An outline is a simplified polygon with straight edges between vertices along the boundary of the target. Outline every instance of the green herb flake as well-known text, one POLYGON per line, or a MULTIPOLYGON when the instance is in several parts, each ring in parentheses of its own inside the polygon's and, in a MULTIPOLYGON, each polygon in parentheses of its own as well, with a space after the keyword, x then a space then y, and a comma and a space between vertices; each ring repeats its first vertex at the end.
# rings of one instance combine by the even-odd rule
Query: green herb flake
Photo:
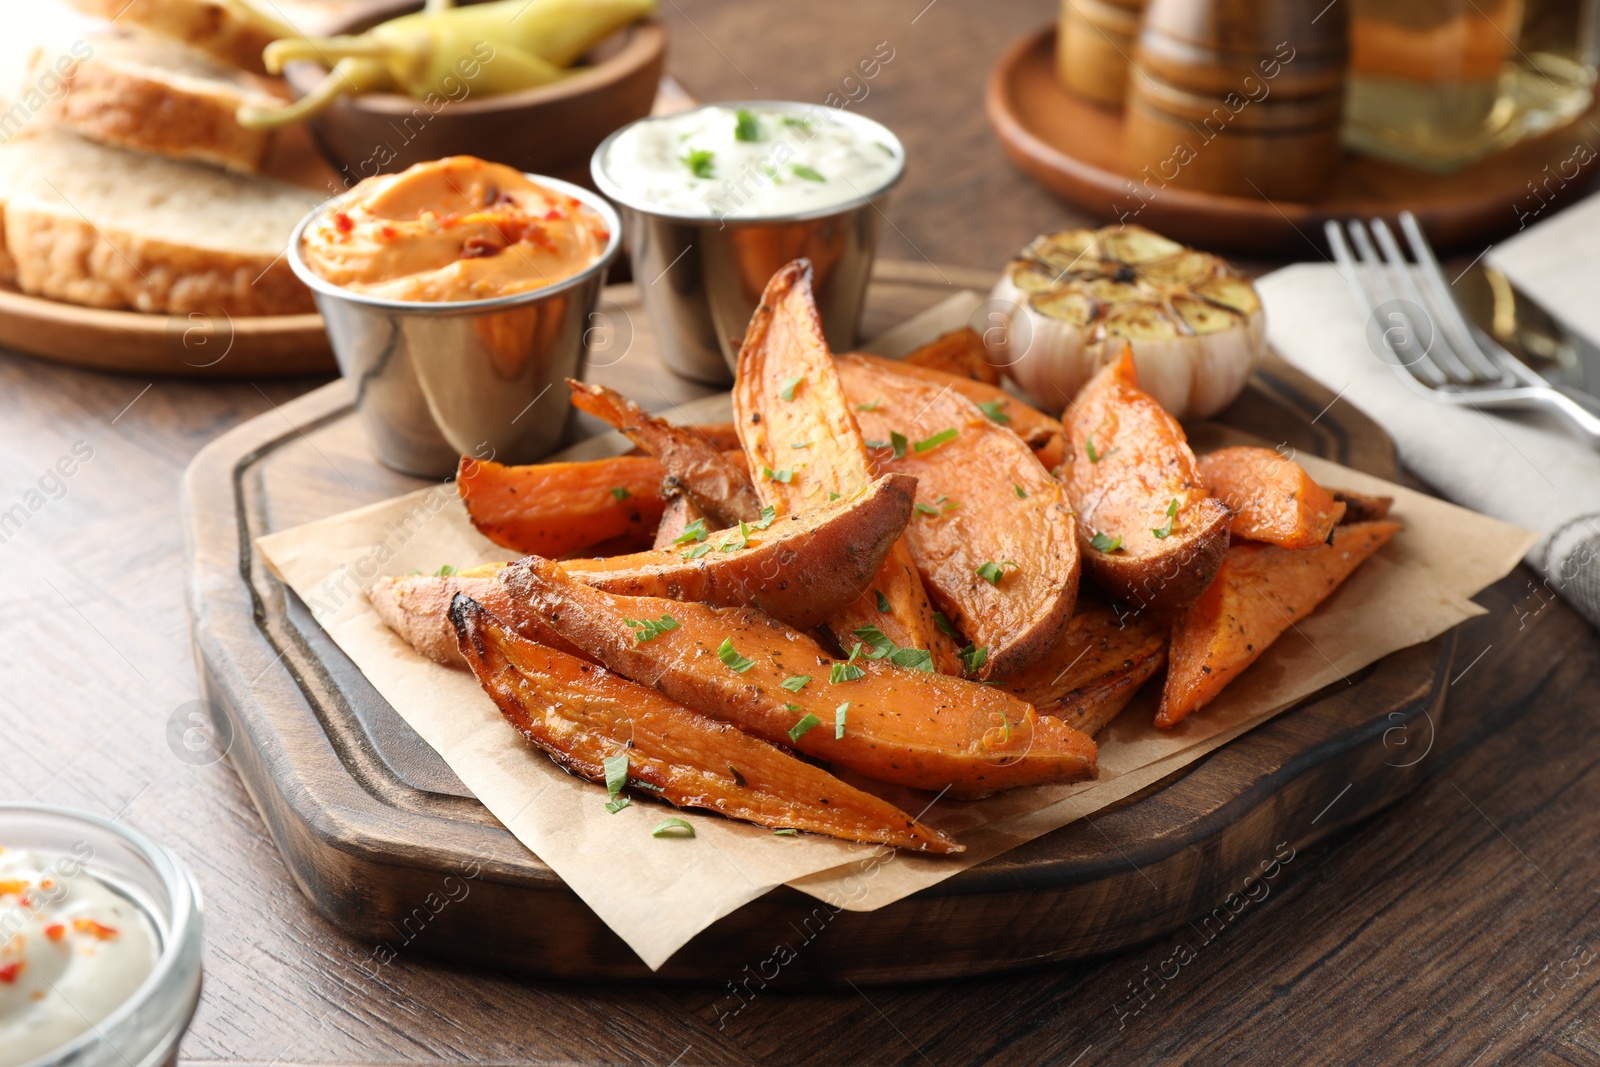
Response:
POLYGON ((763 139, 762 129, 759 121, 755 115, 746 109, 740 107, 736 112, 735 139, 741 142, 757 142, 763 139))
POLYGON ((793 475, 792 469, 773 470, 772 468, 763 466, 763 475, 769 480, 787 484, 790 483, 793 475))
POLYGON ((749 543, 750 526, 741 519, 737 534, 730 533, 718 546, 718 551, 729 552, 745 548, 749 543))
POLYGON ((959 429, 952 427, 938 432, 931 436, 917 442, 912 446, 918 454, 929 452, 943 444, 955 439, 959 434, 959 429))
POLYGON ((835 740, 842 739, 845 735, 847 718, 847 714, 852 702, 847 701, 839 705, 835 713, 835 740))
POLYGON ((880 613, 892 613, 892 608, 889 602, 881 590, 874 590, 877 609, 880 613))
POLYGON ((660 822, 651 832, 651 837, 695 838, 695 833, 693 826, 681 818, 671 817, 660 822))
POLYGON ((983 667, 987 660, 987 648, 970 644, 959 650, 957 654, 964 664, 966 673, 970 675, 974 674, 983 667))
POLYGON ((933 657, 930 650, 903 647, 897 649, 889 655, 888 661, 900 667, 929 673, 934 671, 933 657))
POLYGON ((1107 535, 1103 532, 1096 532, 1092 537, 1090 543, 1095 550, 1104 553, 1110 553, 1120 549, 1123 538, 1119 535, 1112 537, 1107 535))
POLYGON ((805 380, 803 376, 798 376, 786 380, 782 383, 779 392, 780 397, 785 401, 791 401, 794 399, 797 387, 805 380))
POLYGON ((781 828, 773 830, 773 836, 796 836, 798 832, 795 828, 781 828))
POLYGON ((881 396, 868 403, 856 405, 855 411, 859 412, 874 412, 878 410, 882 403, 882 398, 881 396))
POLYGON ((882 630, 877 627, 869 625, 855 629, 852 633, 873 650, 865 653, 867 658, 877 660, 883 658, 896 649, 896 645, 882 630))
POLYGON ((451 565, 441 565, 439 569, 435 572, 433 576, 438 577, 448 577, 457 573, 457 568, 451 565))
POLYGON ((622 810, 630 805, 631 801, 629 797, 624 795, 617 798, 606 803, 605 807, 608 812, 614 814, 622 810))
POLYGON ((855 660, 861 655, 863 646, 858 643, 851 652, 847 661, 842 663, 835 662, 831 665, 830 674, 830 684, 839 684, 860 679, 866 674, 863 669, 855 665, 855 660))
POLYGON ((776 518, 776 514, 775 507, 770 505, 762 507, 759 521, 750 524, 753 529, 760 530, 764 530, 768 529, 776 518))
POLYGON ((1020 499, 1026 499, 1029 495, 1020 484, 1014 484, 1014 489, 1016 496, 1020 499))
POLYGON ((617 501, 622 501, 632 496, 631 492, 624 487, 614 487, 609 490, 611 496, 617 501))
POLYGON ((821 720, 815 714, 807 713, 792 726, 787 732, 792 743, 797 743, 801 737, 820 724, 821 720))
POLYGON ((703 179, 710 179, 714 177, 713 161, 714 155, 713 151, 702 149, 691 149, 679 160, 688 167, 695 177, 703 179))
POLYGON ((708 533, 704 519, 697 519, 685 526, 683 532, 674 539, 673 544, 685 544, 693 542, 702 542, 706 540, 708 533))
POLYGON ((616 756, 605 758, 603 762, 604 774, 608 797, 612 801, 616 801, 627 782, 629 758, 626 752, 616 756))
POLYGON ((623 619, 626 625, 635 629, 635 635, 636 642, 641 644, 650 641, 664 633, 678 628, 680 624, 676 619, 669 614, 665 614, 657 620, 643 620, 623 619))
POLYGON ((1007 425, 1012 421, 1010 416, 1004 412, 1004 401, 997 400, 980 403, 979 408, 993 421, 1002 425, 1007 425))
POLYGON ((959 639, 960 635, 951 622, 942 612, 934 611, 934 621, 941 632, 954 639, 959 639))
POLYGON ((937 508, 927 504, 919 502, 915 505, 915 509, 922 514, 933 517, 938 517, 943 514, 941 510, 937 508))
POLYGON ((799 692, 811 680, 811 676, 807 675, 794 675, 786 678, 780 683, 780 687, 791 692, 799 692))
POLYGON ((680 554, 684 559, 691 560, 698 559, 712 551, 712 547, 709 543, 696 545, 681 551, 680 554))
POLYGON ((791 449, 807 449, 812 446, 813 442, 809 441, 797 442, 790 445, 791 449))
POLYGON ((783 125, 789 127, 799 129, 803 131, 809 131, 812 127, 812 121, 804 117, 789 115, 785 115, 779 120, 783 125))
POLYGON ((722 662, 731 669, 738 673, 744 673, 754 666, 754 661, 742 656, 734 648, 730 638, 725 638, 718 650, 718 655, 722 662))
POLYGON ((802 709, 800 705, 792 703, 786 703, 785 708, 792 712, 800 712, 802 709))
POLYGON ((831 490, 828 494, 828 501, 831 502, 841 499, 841 495, 831 490))
POLYGON ((1000 561, 998 562, 984 562, 976 570, 977 575, 987 581, 992 585, 998 586, 1004 574, 1003 568, 1008 566, 1016 570, 1018 565, 1012 561, 1000 561))
POLYGON ((1172 534, 1179 502, 1177 498, 1172 498, 1165 511, 1167 521, 1162 527, 1152 528, 1151 532, 1153 536, 1159 539, 1164 539, 1172 534))
POLYGON ((792 164, 791 169, 795 175, 803 179, 816 182, 826 182, 827 180, 824 176, 814 169, 804 164, 792 164))

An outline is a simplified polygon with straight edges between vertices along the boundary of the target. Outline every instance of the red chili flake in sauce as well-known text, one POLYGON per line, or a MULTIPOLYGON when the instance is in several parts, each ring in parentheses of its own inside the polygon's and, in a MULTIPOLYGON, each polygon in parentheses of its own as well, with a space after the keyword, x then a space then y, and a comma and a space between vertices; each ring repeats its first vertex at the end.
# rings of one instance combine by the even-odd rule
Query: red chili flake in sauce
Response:
POLYGON ((558 207, 552 207, 543 214, 542 219, 545 221, 556 221, 566 218, 566 214, 558 207))
POLYGON ((466 259, 485 258, 494 256, 502 252, 504 248, 480 236, 473 236, 466 239, 461 250, 461 258, 466 259))
POLYGON ((439 217, 439 225, 443 228, 451 228, 458 224, 460 217, 458 212, 448 212, 439 217))
POLYGON ((108 927, 90 919, 79 918, 73 920, 72 925, 74 930, 80 933, 92 934, 97 940, 107 940, 114 939, 120 935, 118 930, 108 927))
POLYGON ((24 967, 25 961, 15 961, 8 964, 0 965, 0 982, 8 984, 14 984, 24 967))
POLYGON ((348 234, 352 232, 354 227, 353 221, 347 213, 343 212, 337 212, 334 218, 336 229, 343 234, 348 234))
POLYGON ((60 942, 65 936, 66 930, 64 925, 57 923, 46 927, 44 931, 45 936, 52 942, 60 942))
POLYGON ((397 235, 397 231, 391 225, 385 225, 380 228, 380 236, 386 240, 393 240, 397 235))

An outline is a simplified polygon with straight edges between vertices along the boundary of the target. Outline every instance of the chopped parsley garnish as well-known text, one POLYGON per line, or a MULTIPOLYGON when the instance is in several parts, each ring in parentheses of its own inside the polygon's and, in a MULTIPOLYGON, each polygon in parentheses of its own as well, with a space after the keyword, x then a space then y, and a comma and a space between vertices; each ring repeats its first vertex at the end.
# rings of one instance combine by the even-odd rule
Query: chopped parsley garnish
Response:
POLYGON ((796 389, 804 380, 803 376, 787 379, 782 383, 779 392, 780 397, 785 401, 793 401, 796 389))
POLYGON ((930 650, 901 647, 897 649, 888 656, 889 662, 901 667, 930 673, 934 671, 932 655, 930 650))
POLYGON ((869 625, 853 630, 855 636, 862 639, 874 651, 865 653, 869 659, 881 659, 894 650, 897 646, 881 629, 869 625))
POLYGON ((446 564, 441 566, 434 574, 435 577, 446 577, 451 576, 457 573, 457 568, 451 565, 446 564))
POLYGON ((877 609, 880 613, 892 613, 892 608, 889 602, 881 590, 874 590, 877 609))
POLYGON ((729 552, 745 548, 749 542, 750 527, 745 521, 740 520, 737 534, 730 533, 718 546, 718 551, 729 552))
POLYGON ((797 163, 792 165, 792 170, 795 175, 803 179, 816 182, 825 182, 827 179, 817 171, 809 166, 797 163))
POLYGON ((792 743, 797 743, 802 736, 822 722, 815 714, 807 713, 790 728, 787 733, 792 743))
POLYGON ((891 432, 890 440, 890 444, 893 450, 894 459, 900 459, 905 457, 908 440, 904 435, 897 432, 891 432))
POLYGON ((731 639, 726 637, 718 649, 718 656, 726 666, 738 673, 744 673, 754 666, 754 661, 744 657, 737 652, 732 645, 731 639))
POLYGON ((682 533, 674 539, 673 544, 683 544, 704 541, 708 535, 704 518, 694 520, 694 521, 686 525, 682 533))
POLYGON ((713 164, 713 151, 702 149, 691 149, 680 161, 684 163, 697 178, 710 179, 714 177, 713 164))
POLYGON ((960 507, 962 503, 949 501, 947 495, 941 494, 931 505, 919 502, 914 506, 917 511, 928 516, 937 517, 956 509, 960 507))
POLYGON ((635 629, 635 635, 636 643, 645 643, 659 636, 663 633, 679 628, 679 622, 669 614, 665 614, 657 620, 643 620, 623 619, 626 625, 635 629))
POLYGON ((736 110, 735 139, 742 142, 756 142, 762 140, 762 131, 760 123, 754 114, 743 108, 736 110))
POLYGON ((620 795, 627 782, 629 756, 624 753, 603 759, 604 777, 609 799, 606 805, 607 810, 614 814, 629 804, 629 798, 620 795))
POLYGON ((632 496, 631 492, 624 487, 613 487, 610 491, 610 495, 619 502, 632 496))
POLYGON ((806 449, 812 446, 813 442, 809 441, 802 442, 795 442, 790 445, 791 449, 806 449))
POLYGON ((1086 437, 1085 444, 1086 453, 1091 463, 1097 463, 1118 449, 1114 447, 1104 452, 1097 452, 1094 446, 1092 433, 1086 437))
POLYGON ((828 496, 828 501, 831 502, 841 499, 841 495, 838 493, 833 491, 829 491, 828 496))
POLYGON ((802 710, 800 705, 792 703, 786 703, 785 708, 792 712, 798 712, 802 710))
POLYGON ((915 509, 922 514, 934 517, 939 517, 942 513, 939 509, 920 502, 915 505, 915 509))
POLYGON ((811 676, 807 675, 794 675, 786 678, 780 683, 780 687, 791 692, 798 692, 811 680, 811 676))
POLYGON ((1164 539, 1172 534, 1179 501, 1172 497, 1165 511, 1167 522, 1162 526, 1151 530, 1152 535, 1159 539, 1164 539))
POLYGON ((916 453, 924 453, 932 450, 956 438, 960 432, 957 428, 952 427, 938 432, 931 436, 915 443, 913 447, 916 453))
POLYGON ((712 549, 711 545, 707 543, 703 543, 682 550, 680 554, 684 559, 691 560, 698 559, 709 553, 712 549))
POLYGON ((1026 499, 1029 495, 1020 484, 1014 484, 1014 490, 1018 499, 1026 499))
POLYGON ((612 800, 608 801, 605 805, 606 810, 610 813, 614 814, 629 806, 631 802, 629 796, 624 795, 612 800))
POLYGON ((970 644, 958 651, 957 655, 963 661, 967 675, 975 674, 987 662, 987 648, 970 644))
POLYGON ((998 586, 1004 574, 1003 568, 1008 566, 1016 570, 1018 565, 1012 561, 1004 561, 994 562, 981 563, 976 570, 977 575, 987 581, 992 585, 998 586))
POLYGON ((763 475, 769 480, 784 483, 790 483, 792 478, 793 473, 792 469, 773 470, 772 468, 763 466, 763 475))
POLYGON ((882 397, 877 397, 871 403, 860 404, 856 405, 856 411, 861 412, 874 412, 878 410, 882 402, 882 397))
POLYGON ((959 639, 960 635, 951 622, 942 612, 934 611, 934 620, 938 628, 949 637, 959 639))
POLYGON ((1091 539, 1091 547, 1098 551, 1105 553, 1113 552, 1120 548, 1123 539, 1120 534, 1112 538, 1103 532, 1096 532, 1091 539))
POLYGON ((750 524, 753 529, 760 530, 765 530, 770 527, 776 516, 775 507, 769 505, 762 508, 759 521, 750 524))
POLYGON ((863 677, 865 673, 863 669, 855 665, 855 660, 861 655, 862 645, 858 643, 851 652, 847 661, 840 663, 833 663, 830 670, 830 684, 837 684, 856 680, 863 677))
POLYGON ((978 405, 985 415, 998 424, 1005 425, 1011 422, 1011 417, 1004 410, 1004 401, 997 401, 982 402, 978 405))
POLYGON ((652 837, 673 837, 692 838, 696 836, 693 826, 681 818, 671 817, 660 822, 651 832, 652 837))
POLYGON ((796 828, 781 828, 773 830, 773 836, 796 836, 798 832, 796 828))
POLYGON ((898 666, 926 672, 933 672, 932 656, 930 650, 900 647, 879 628, 870 625, 853 630, 854 634, 872 647, 873 651, 865 653, 867 658, 875 660, 885 660, 898 666))
POLYGON ((799 116, 785 115, 779 121, 786 126, 803 130, 811 130, 812 124, 810 120, 799 116))
POLYGON ((842 739, 845 735, 847 714, 852 702, 844 702, 836 708, 835 717, 835 739, 842 739))

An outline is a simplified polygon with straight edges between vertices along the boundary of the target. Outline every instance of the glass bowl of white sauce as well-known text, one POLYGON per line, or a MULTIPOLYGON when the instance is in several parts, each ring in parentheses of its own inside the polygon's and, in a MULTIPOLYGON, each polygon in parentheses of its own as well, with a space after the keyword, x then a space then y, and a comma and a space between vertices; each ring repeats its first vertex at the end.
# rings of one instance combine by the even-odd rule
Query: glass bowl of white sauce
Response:
POLYGON ((903 174, 905 159, 902 143, 885 126, 863 116, 831 107, 780 100, 712 104, 636 122, 607 137, 592 157, 591 174, 600 191, 619 206, 633 271, 663 362, 680 375, 715 384, 731 382, 739 346, 767 280, 788 262, 802 257, 812 261, 814 292, 828 344, 839 352, 853 348, 887 198, 903 174))
POLYGON ((54 806, 0 802, 0 1067, 157 1067, 172 1060, 198 1001, 201 971, 202 916, 199 889, 190 871, 174 854, 135 831, 92 815, 54 806))

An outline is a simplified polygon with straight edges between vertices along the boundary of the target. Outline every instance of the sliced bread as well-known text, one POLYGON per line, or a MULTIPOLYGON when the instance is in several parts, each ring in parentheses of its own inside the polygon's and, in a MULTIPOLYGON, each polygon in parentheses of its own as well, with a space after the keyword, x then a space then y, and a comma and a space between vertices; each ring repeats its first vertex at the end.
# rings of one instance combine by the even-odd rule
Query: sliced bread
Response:
POLYGON ((158 35, 191 45, 222 61, 255 73, 266 73, 261 57, 266 45, 278 37, 295 35, 285 27, 273 25, 271 20, 257 13, 241 0, 68 0, 71 6, 84 13, 109 20, 121 27, 139 27, 158 35))
MULTIPOLYGON (((190 46, 142 32, 96 34, 87 40, 89 54, 61 75, 64 90, 44 111, 51 119, 92 140, 176 159, 193 159, 250 174, 258 171, 269 144, 269 131, 248 129, 237 122, 236 113, 242 104, 267 109, 282 103, 242 71, 226 66, 190 46)), ((31 72, 41 76, 57 67, 48 51, 38 51, 31 72)))
POLYGON ((162 313, 200 312, 238 316, 286 314, 313 310, 311 294, 293 275, 282 254, 298 219, 323 198, 310 190, 265 179, 228 173, 208 166, 135 153, 86 140, 54 126, 14 139, 0 150, 0 198, 3 202, 5 247, 15 262, 16 284, 24 291, 72 303, 162 313))

